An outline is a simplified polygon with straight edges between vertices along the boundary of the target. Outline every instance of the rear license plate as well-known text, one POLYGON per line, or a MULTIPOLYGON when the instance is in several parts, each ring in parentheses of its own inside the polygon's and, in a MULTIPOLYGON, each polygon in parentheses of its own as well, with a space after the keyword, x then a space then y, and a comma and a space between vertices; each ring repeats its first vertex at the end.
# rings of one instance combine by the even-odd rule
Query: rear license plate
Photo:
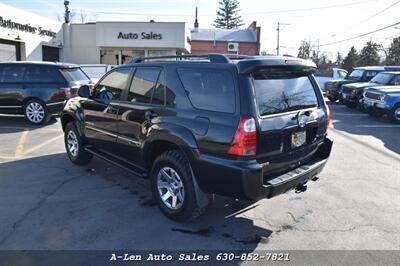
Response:
POLYGON ((305 144, 306 142, 306 131, 300 131, 302 132, 297 132, 292 134, 291 143, 292 148, 296 148, 301 146, 305 144))

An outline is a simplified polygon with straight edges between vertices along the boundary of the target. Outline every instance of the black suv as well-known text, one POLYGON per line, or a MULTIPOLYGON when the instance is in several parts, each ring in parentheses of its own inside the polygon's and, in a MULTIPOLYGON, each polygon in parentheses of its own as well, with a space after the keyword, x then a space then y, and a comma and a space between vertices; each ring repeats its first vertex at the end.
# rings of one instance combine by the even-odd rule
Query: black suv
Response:
POLYGON ((400 71, 400 67, 392 66, 368 66, 366 67, 356 67, 348 74, 344 80, 336 80, 328 81, 325 86, 326 90, 325 94, 329 100, 334 102, 341 98, 342 89, 342 85, 353 83, 362 82, 369 82, 373 78, 379 73, 385 71, 400 71))
POLYGON ((50 119, 52 114, 58 114, 62 109, 64 105, 64 101, 76 94, 81 85, 87 85, 90 81, 86 74, 77 65, 45 62, 11 62, 7 63, 0 63, 0 113, 9 114, 24 114, 27 120, 34 124, 42 124, 47 123, 50 119))
POLYGON ((307 181, 314 180, 324 167, 330 154, 332 143, 327 137, 330 115, 320 90, 312 74, 316 66, 311 62, 289 57, 247 57, 240 60, 232 60, 222 54, 211 54, 206 56, 192 55, 142 58, 112 70, 99 81, 91 92, 87 85, 80 88, 78 97, 70 99, 66 104, 61 117, 67 153, 72 162, 79 165, 88 164, 93 154, 143 177, 149 177, 153 195, 164 214, 173 219, 183 221, 197 217, 208 204, 212 195, 217 194, 247 200, 270 198, 290 190, 305 191, 307 181), (169 61, 175 57, 182 60, 169 61))
POLYGON ((363 82, 348 84, 342 86, 341 95, 341 100, 345 103, 347 107, 352 108, 359 106, 363 108, 362 97, 363 99, 363 92, 365 88, 378 86, 389 85, 400 85, 400 72, 380 72, 373 78, 368 82, 363 82))

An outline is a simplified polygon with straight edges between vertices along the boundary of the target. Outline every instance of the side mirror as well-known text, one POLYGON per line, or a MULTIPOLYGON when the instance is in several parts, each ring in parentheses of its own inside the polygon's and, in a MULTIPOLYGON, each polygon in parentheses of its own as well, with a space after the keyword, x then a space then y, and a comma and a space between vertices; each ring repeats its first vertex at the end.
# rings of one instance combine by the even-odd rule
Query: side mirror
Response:
POLYGON ((81 97, 85 98, 89 98, 91 96, 90 89, 88 85, 82 85, 79 89, 78 91, 78 95, 81 97))

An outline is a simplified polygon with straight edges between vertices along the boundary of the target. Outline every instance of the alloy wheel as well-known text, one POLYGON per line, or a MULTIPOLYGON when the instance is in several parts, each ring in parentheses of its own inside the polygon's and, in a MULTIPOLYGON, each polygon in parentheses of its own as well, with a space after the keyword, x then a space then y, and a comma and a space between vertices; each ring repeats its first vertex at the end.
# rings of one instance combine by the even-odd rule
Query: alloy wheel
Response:
POLYGON ((160 197, 165 206, 172 210, 177 210, 181 208, 184 202, 184 187, 181 179, 178 173, 173 169, 169 167, 164 167, 158 172, 157 179, 157 186, 160 197))
POLYGON ((67 135, 67 144, 69 153, 74 157, 77 157, 78 153, 79 146, 78 141, 78 139, 74 131, 70 130, 67 135))
POLYGON ((400 121, 400 107, 396 107, 398 108, 394 110, 394 118, 398 121, 400 121))
POLYGON ((45 116, 45 111, 43 106, 39 103, 35 102, 32 102, 28 104, 26 108, 26 115, 28 119, 32 122, 37 124, 42 122, 45 116))

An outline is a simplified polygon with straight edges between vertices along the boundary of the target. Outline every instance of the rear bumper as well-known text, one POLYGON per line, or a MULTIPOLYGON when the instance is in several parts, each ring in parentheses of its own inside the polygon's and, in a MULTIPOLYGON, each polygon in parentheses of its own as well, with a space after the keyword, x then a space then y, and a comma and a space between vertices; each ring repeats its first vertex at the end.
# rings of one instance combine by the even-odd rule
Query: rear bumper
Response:
POLYGON ((322 171, 330 155, 332 145, 332 141, 326 138, 324 142, 318 149, 310 161, 292 170, 281 175, 268 180, 263 179, 266 175, 263 170, 264 164, 259 164, 256 160, 244 161, 236 161, 221 159, 213 157, 201 155, 199 160, 195 164, 194 170, 197 181, 202 189, 206 192, 242 199, 253 200, 258 200, 264 198, 271 198, 293 189, 298 185, 303 184, 317 175, 322 171))
POLYGON ((66 101, 61 101, 59 102, 48 103, 46 104, 48 111, 52 114, 59 114, 63 109, 65 102, 66 101))

